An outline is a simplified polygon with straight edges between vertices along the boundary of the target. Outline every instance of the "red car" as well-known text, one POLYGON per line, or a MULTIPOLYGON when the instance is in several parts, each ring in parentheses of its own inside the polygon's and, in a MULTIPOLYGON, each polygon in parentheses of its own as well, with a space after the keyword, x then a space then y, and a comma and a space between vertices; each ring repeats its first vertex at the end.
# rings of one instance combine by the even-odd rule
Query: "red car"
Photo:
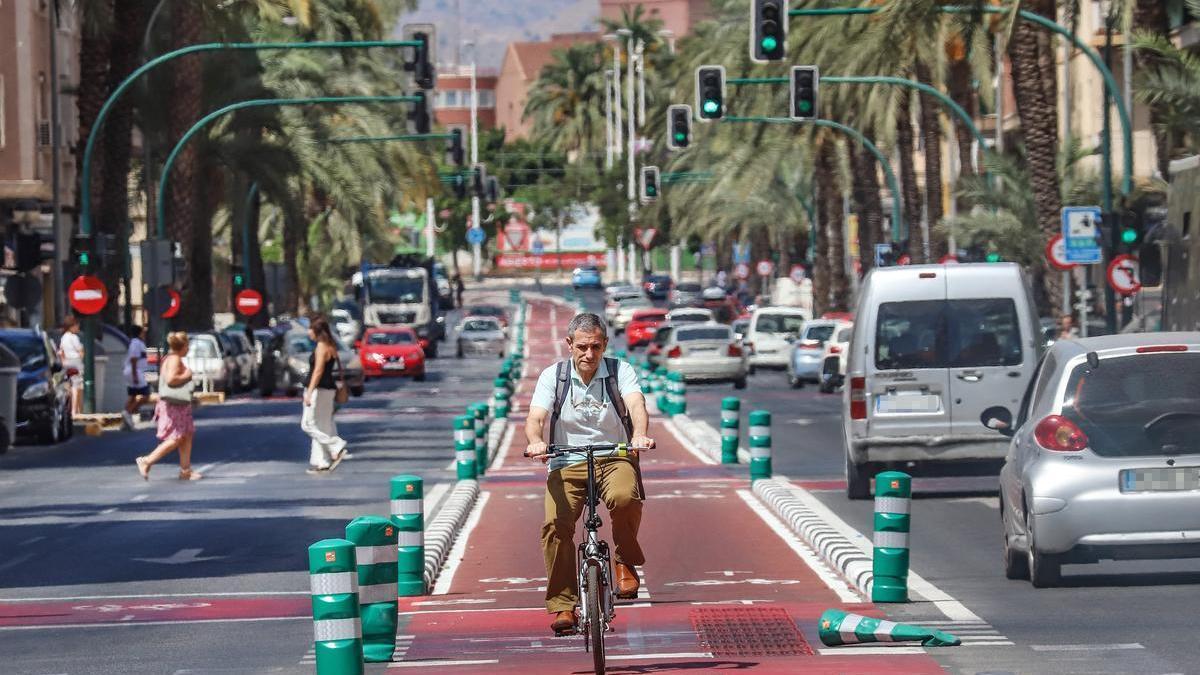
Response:
POLYGON ((358 343, 361 361, 365 377, 402 376, 411 376, 417 381, 424 381, 426 376, 425 355, 417 335, 411 328, 403 327, 368 328, 358 343))
POLYGON ((640 309, 633 313, 632 318, 626 329, 628 347, 631 349, 648 344, 653 340, 658 328, 666 319, 666 309, 640 309))

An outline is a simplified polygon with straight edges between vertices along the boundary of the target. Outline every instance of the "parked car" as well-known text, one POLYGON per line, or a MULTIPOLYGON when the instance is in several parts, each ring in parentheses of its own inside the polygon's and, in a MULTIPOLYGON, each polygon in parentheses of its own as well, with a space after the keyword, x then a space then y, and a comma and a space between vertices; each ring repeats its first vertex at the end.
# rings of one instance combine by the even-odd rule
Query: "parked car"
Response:
POLYGON ((269 329, 259 329, 254 331, 255 349, 258 361, 258 386, 260 395, 264 397, 271 396, 277 389, 286 388, 280 382, 281 375, 286 369, 280 364, 282 340, 282 336, 269 329))
POLYGON ((649 298, 662 300, 667 298, 673 286, 672 278, 668 275, 660 274, 653 274, 646 277, 643 282, 642 286, 645 293, 649 298))
POLYGON ((496 355, 503 359, 507 341, 506 336, 499 323, 494 317, 480 316, 467 316, 461 321, 456 330, 457 340, 456 355, 461 358, 467 355, 496 355))
POLYGON ((640 310, 652 308, 653 304, 645 296, 635 296, 625 298, 619 301, 615 314, 610 322, 616 333, 620 334, 632 319, 634 313, 640 310))
POLYGON ((743 350, 734 337, 731 327, 719 324, 711 324, 675 325, 661 348, 666 370, 681 373, 687 381, 700 380, 728 380, 733 382, 736 389, 746 388, 747 366, 743 350))
MULTIPOLYGON (((309 374, 309 358, 315 348, 315 342, 309 337, 306 329, 293 329, 283 336, 285 355, 287 386, 283 388, 289 396, 295 395, 307 385, 309 374)), ((357 353, 338 341, 338 356, 344 369, 344 379, 352 395, 361 396, 365 390, 365 377, 361 361, 357 353)), ((338 378, 335 364, 335 380, 338 378)))
POLYGON ((667 311, 659 308, 639 309, 633 313, 630 321, 626 328, 626 337, 628 349, 633 349, 650 343, 658 329, 667 319, 667 311))
POLYGON ((701 308, 680 308, 672 310, 666 314, 666 321, 674 325, 678 325, 700 323, 710 323, 714 321, 714 314, 709 310, 701 308))
POLYGON ((257 361, 255 350, 244 331, 240 330, 222 332, 223 336, 230 345, 237 363, 239 379, 237 383, 237 389, 244 390, 257 387, 258 374, 257 361))
POLYGON ((752 373, 758 367, 782 369, 788 367, 791 353, 791 343, 799 334, 809 317, 806 312, 798 308, 786 307, 768 307, 755 310, 751 316, 749 333, 745 342, 746 347, 750 349, 749 359, 752 373))
POLYGON ((821 374, 819 389, 822 393, 831 394, 835 389, 844 385, 846 368, 848 361, 850 345, 853 329, 852 323, 843 322, 837 328, 833 337, 826 342, 823 355, 821 374))
POLYGON ((586 265, 574 269, 572 275, 572 285, 575 289, 586 288, 602 288, 602 282, 600 270, 595 265, 586 265))
POLYGON ((631 298, 645 298, 643 291, 639 288, 634 286, 622 286, 614 289, 607 299, 604 312, 606 320, 611 324, 613 323, 616 315, 620 308, 622 301, 631 298))
POLYGON ((843 399, 843 430, 848 496, 853 499, 868 498, 870 477, 887 465, 932 464, 1003 459, 1008 445, 980 424, 980 414, 995 404, 1017 407, 1042 352, 1038 321, 1028 284, 1019 266, 1007 263, 886 267, 873 269, 863 282, 853 332, 843 399))
POLYGON ((189 334, 189 348, 184 360, 186 365, 193 371, 197 390, 208 389, 230 393, 234 391, 238 381, 240 368, 230 346, 220 337, 224 334, 217 332, 201 332, 189 334))
POLYGON ((362 365, 365 378, 388 376, 410 376, 416 381, 426 381, 426 363, 424 354, 415 331, 407 327, 378 327, 367 329, 358 343, 359 358, 362 365))
POLYGON ((55 345, 46 334, 38 329, 0 329, 0 342, 14 353, 20 361, 16 390, 17 400, 15 421, 9 422, 15 426, 15 438, 31 437, 40 443, 53 444, 70 437, 73 431, 71 393, 67 375, 58 357, 55 345))
POLYGON ((1005 576, 1011 579, 1028 578, 1036 588, 1058 584, 1062 565, 1114 560, 1200 557, 1200 471, 1200 415, 1195 404, 1200 398, 1200 332, 1184 333, 1138 333, 1055 342, 1040 363, 1016 409, 1004 391, 991 400, 998 405, 983 411, 978 422, 1011 438, 1000 476, 1000 506, 1005 576))
POLYGON ((670 294, 669 300, 671 307, 689 307, 700 306, 703 302, 701 285, 698 283, 688 282, 684 282, 676 285, 670 294))
POLYGON ((807 383, 820 383, 827 342, 840 327, 848 327, 852 324, 826 319, 817 319, 804 322, 799 332, 791 344, 788 362, 788 383, 794 388, 800 388, 807 383))

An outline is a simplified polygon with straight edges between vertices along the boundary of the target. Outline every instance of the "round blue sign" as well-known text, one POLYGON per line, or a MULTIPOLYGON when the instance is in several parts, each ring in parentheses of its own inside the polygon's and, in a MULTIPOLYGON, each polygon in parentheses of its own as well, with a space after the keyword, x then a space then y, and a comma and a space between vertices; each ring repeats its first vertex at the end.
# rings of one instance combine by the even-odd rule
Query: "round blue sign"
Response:
POLYGON ((483 229, 478 227, 468 228, 467 235, 467 242, 473 245, 483 244, 486 239, 486 235, 483 229))

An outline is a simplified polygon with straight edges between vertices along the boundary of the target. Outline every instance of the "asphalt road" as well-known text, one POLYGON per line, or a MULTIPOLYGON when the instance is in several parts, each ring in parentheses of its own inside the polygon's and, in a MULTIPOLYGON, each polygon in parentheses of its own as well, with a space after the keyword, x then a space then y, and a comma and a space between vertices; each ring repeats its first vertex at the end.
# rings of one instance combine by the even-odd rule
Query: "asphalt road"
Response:
MULTIPOLYGON (((173 455, 154 467, 148 483, 139 478, 133 460, 156 445, 149 421, 136 432, 109 432, 98 438, 80 435, 55 447, 22 445, 0 458, 0 626, 0 673, 211 673, 312 672, 302 661, 313 645, 306 549, 314 540, 343 536, 346 523, 359 515, 388 513, 388 477, 402 472, 424 476, 428 510, 453 480, 452 420, 467 404, 487 399, 498 364, 496 357, 430 360, 427 381, 374 380, 336 416, 338 427, 353 453, 331 476, 306 475, 309 441, 299 428, 300 398, 260 399, 242 394, 223 405, 198 408, 193 463, 207 478, 189 484, 175 479, 179 467, 173 455)), ((507 302, 507 294, 493 293, 493 298, 507 302)), ((468 291, 468 301, 481 297, 468 291)))
MULTIPOLYGON (((1200 560, 1103 562, 1097 565, 1065 565, 1062 587, 1036 590, 1028 582, 1006 580, 1003 575, 995 472, 987 467, 973 467, 963 475, 916 478, 912 518, 911 569, 970 609, 988 624, 981 630, 1011 644, 930 651, 952 673, 1200 673, 1200 643, 1194 636, 1196 602, 1200 595, 1200 560)), ((793 391, 780 371, 760 371, 751 377, 747 389, 737 393, 729 384, 688 384, 688 415, 718 427, 721 399, 729 395, 742 398, 744 442, 746 412, 761 409, 773 413, 773 471, 805 486, 846 523, 869 536, 872 526, 873 502, 851 502, 845 498, 841 438, 841 395, 822 395, 810 386, 793 391)))

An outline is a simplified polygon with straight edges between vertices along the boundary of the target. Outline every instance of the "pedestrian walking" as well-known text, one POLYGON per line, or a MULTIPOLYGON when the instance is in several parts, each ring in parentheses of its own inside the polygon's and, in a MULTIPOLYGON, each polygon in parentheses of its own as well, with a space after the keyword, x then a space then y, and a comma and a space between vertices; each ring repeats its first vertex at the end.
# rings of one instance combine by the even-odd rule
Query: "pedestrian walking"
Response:
POLYGON ((78 335, 80 328, 78 320, 73 315, 68 315, 64 321, 63 332, 59 344, 59 356, 63 363, 63 367, 69 376, 73 414, 78 415, 82 413, 83 375, 84 367, 84 351, 82 342, 78 335))
POLYGON ((152 466, 173 451, 178 450, 180 469, 178 476, 180 480, 199 480, 204 476, 191 468, 191 455, 195 430, 192 411, 193 374, 184 361, 188 348, 188 335, 184 332, 172 332, 167 337, 169 353, 160 363, 158 398, 155 408, 155 418, 157 425, 157 437, 161 443, 148 455, 139 457, 135 460, 140 475, 147 480, 152 466))
POLYGON ((336 344, 327 320, 323 317, 318 316, 311 319, 309 325, 309 337, 316 343, 309 360, 309 380, 304 391, 301 428, 311 439, 309 467, 308 473, 315 475, 326 474, 337 466, 346 455, 347 442, 338 436, 334 419, 335 403, 344 403, 348 397, 336 344), (334 376, 335 365, 338 372, 338 380, 334 376))
POLYGON ((131 327, 133 336, 130 342, 123 369, 123 373, 126 385, 128 398, 123 413, 123 420, 125 428, 131 430, 135 428, 135 417, 139 412, 141 408, 149 399, 150 389, 145 377, 147 361, 147 354, 145 342, 145 328, 135 325, 131 327))
MULTIPOLYGON (((617 598, 636 598, 640 583, 635 567, 646 563, 638 538, 644 494, 637 458, 639 450, 655 448, 655 443, 648 435, 649 418, 635 369, 626 362, 603 356, 608 344, 606 324, 598 315, 588 313, 576 315, 568 325, 566 341, 571 358, 546 368, 540 375, 529 408, 525 429, 528 444, 524 456, 545 462, 549 443, 575 446, 593 443, 628 442, 633 458, 613 457, 611 453, 596 453, 597 488, 609 511, 615 545, 615 582, 617 598)), ((557 635, 574 631, 579 598, 574 537, 575 524, 583 512, 587 480, 586 456, 574 454, 550 460, 541 540, 548 581, 545 595, 547 611, 555 616, 550 628, 557 635)))
POLYGON ((457 305, 460 309, 463 305, 464 283, 460 275, 456 274, 454 277, 454 284, 455 294, 457 301, 457 305))

